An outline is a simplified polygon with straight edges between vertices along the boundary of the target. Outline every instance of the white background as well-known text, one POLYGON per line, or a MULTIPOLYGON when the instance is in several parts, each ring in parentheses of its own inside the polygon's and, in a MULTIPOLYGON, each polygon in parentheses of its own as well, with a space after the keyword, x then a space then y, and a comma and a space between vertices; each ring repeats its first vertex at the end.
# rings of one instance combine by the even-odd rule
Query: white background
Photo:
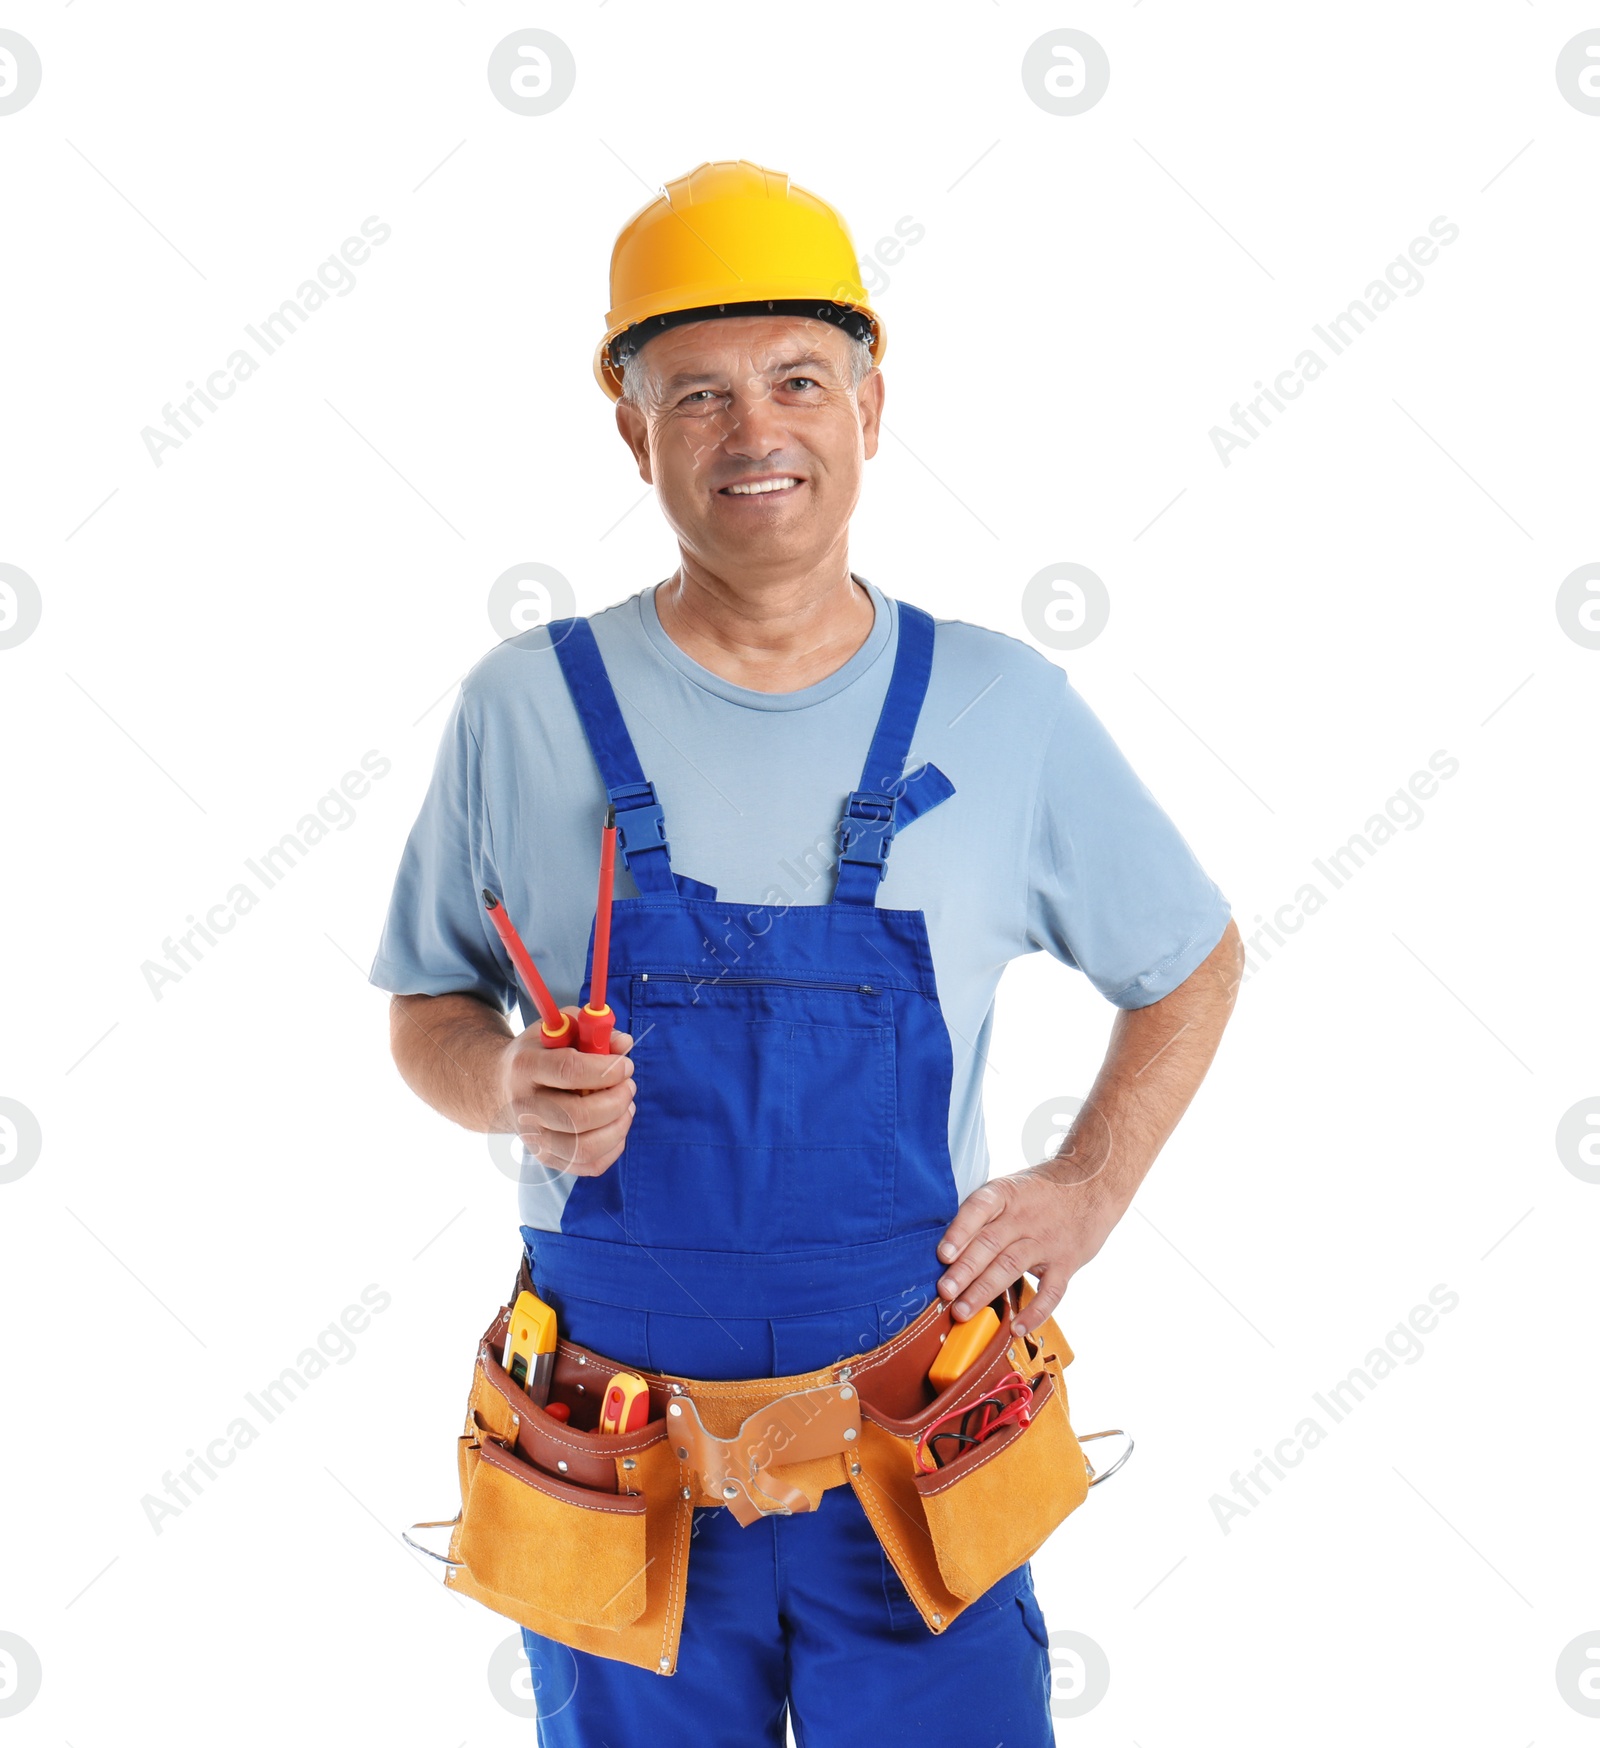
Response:
MULTIPOLYGON (((510 1677, 488 1670, 512 1623, 446 1594, 395 1531, 455 1511, 454 1449, 475 1339, 510 1285, 518 1244, 512 1179, 399 1083, 367 964, 456 680, 494 641, 486 592, 515 563, 555 566, 591 611, 669 574, 676 555, 590 374, 614 233, 663 181, 719 156, 778 166, 844 209, 863 256, 907 217, 926 233, 885 270, 887 429, 854 529, 852 565, 892 594, 1023 637, 1027 579, 1064 560, 1093 568, 1112 601, 1106 632, 1060 659, 1253 931, 1442 748, 1460 770, 1247 984, 1211 1077, 1120 1228, 1066 1300, 1074 1423, 1131 1428, 1139 1450, 1034 1563, 1046 1620, 1103 1648, 1111 1687, 1062 1739, 1095 1744, 1593 1741, 1554 1678, 1561 1648, 1597 1629, 1593 1333, 1600 1192, 1557 1157, 1557 1121, 1600 1089, 1592 999, 1596 652, 1563 633, 1555 591, 1595 550, 1598 118, 1563 100, 1555 58, 1600 12, 1557 0, 1323 8, 978 3, 922 8, 459 4, 178 8, 38 0, 0 18, 40 53, 40 94, 0 122, 5 331, 1 556, 38 584, 40 629, 0 657, 6 836, 0 1086, 41 1124, 40 1162, 0 1190, 0 1309, 7 1341, 0 1625, 38 1653, 43 1689, 5 1728, 11 1742, 528 1741, 510 1677), (157 468, 140 437, 372 215, 393 232, 337 296, 157 468), (372 1282, 393 1300, 330 1371, 157 1535, 140 1506, 372 1282), (393 766, 328 837, 158 1002, 140 970, 374 748, 393 766), (1261 437, 1222 465, 1208 435, 1443 214, 1461 234, 1261 437), (1221 1528, 1211 1505, 1442 1282, 1460 1304, 1257 1508, 1221 1528), (577 88, 547 116, 512 114, 485 78, 492 46, 532 24, 570 45, 577 88), (1022 86, 1027 45, 1068 24, 1104 45, 1110 90, 1085 114, 1047 114, 1022 86)), ((1035 957, 1003 985, 987 1099, 994 1157, 1012 1170, 1032 1111, 1088 1089, 1112 1015, 1077 974, 1035 957)))

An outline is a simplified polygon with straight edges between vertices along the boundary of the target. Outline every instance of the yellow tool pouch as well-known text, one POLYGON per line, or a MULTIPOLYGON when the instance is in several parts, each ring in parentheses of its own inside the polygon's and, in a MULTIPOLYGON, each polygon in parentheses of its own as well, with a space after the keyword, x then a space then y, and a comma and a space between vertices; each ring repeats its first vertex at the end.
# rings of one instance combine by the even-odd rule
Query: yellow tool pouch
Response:
POLYGON ((1095 1475, 1069 1422, 1063 1372, 1074 1356, 1051 1318, 1029 1337, 1010 1334, 1010 1319, 1034 1294, 1026 1282, 999 1304, 1002 1327, 973 1365, 933 1400, 910 1386, 925 1377, 949 1319, 937 1306, 905 1331, 906 1352, 867 1355, 852 1369, 863 1393, 865 1421, 855 1490, 891 1561, 931 1631, 941 1634, 965 1607, 1037 1552, 1052 1531, 1084 1500, 1095 1475), (1007 1426, 928 1475, 916 1470, 917 1442, 933 1422, 985 1398, 1004 1374, 1014 1371, 1029 1379, 1042 1375, 1028 1424, 1007 1426))
MULTIPOLYGON (((675 1662, 693 1510, 663 1416, 632 1433, 602 1434, 549 1416, 499 1366, 510 1311, 504 1308, 480 1341, 458 1457, 462 1507, 451 1532, 446 1585, 548 1637, 597 1654, 667 1672, 675 1662)), ((551 1398, 577 1403, 580 1421, 585 1396, 597 1411, 605 1382, 619 1366, 565 1341, 559 1345, 551 1398)), ((661 1414, 652 1391, 652 1414, 661 1414)))
POLYGON ((621 1365, 574 1343, 559 1342, 549 1395, 572 1413, 565 1423, 530 1399, 498 1364, 510 1316, 505 1306, 479 1342, 458 1458, 461 1502, 444 1559, 447 1586, 557 1642, 670 1675, 676 1668, 695 1506, 724 1506, 743 1523, 815 1509, 830 1486, 852 1485, 891 1562, 930 1630, 940 1634, 976 1598, 1031 1557, 1097 1480, 1070 1425, 1062 1372, 1073 1356, 1052 1319, 1028 1338, 1010 1335, 1010 1320, 1033 1295, 1027 1282, 995 1302, 1002 1328, 971 1367, 935 1397, 926 1375, 951 1324, 948 1307, 936 1301, 891 1342, 818 1371, 781 1378, 713 1382, 642 1371, 650 1396, 649 1420, 633 1433, 593 1432, 605 1383, 621 1365), (917 1442, 932 1421, 982 1399, 1009 1370, 1037 1380, 1030 1422, 1006 1426, 929 1475, 917 1473, 917 1442))

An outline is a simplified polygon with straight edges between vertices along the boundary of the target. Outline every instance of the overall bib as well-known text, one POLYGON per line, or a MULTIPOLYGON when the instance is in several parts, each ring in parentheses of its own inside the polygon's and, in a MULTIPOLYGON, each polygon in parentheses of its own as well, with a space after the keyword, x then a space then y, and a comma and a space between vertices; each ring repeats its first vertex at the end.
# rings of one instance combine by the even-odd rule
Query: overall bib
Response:
MULTIPOLYGON (((536 1291, 555 1308, 563 1335, 627 1364, 706 1379, 777 1377, 825 1366, 889 1340, 937 1296, 937 1243, 959 1206, 947 1141, 952 1062, 922 911, 880 909, 876 901, 893 835, 954 792, 935 766, 902 775, 931 670, 935 625, 924 611, 900 602, 893 673, 858 786, 844 805, 835 891, 829 904, 774 906, 719 901, 712 888, 673 871, 662 809, 640 765, 587 620, 552 623, 554 647, 617 819, 617 841, 640 895, 614 902, 608 993, 619 1029, 633 1034, 637 1107, 624 1153, 606 1172, 574 1182, 558 1233, 521 1227, 536 1291)), ((1024 1745, 1051 1742, 1047 1640, 1026 1565, 1001 1580, 937 1639, 926 1630, 849 1488, 826 1492, 819 1510, 742 1527, 722 1508, 697 1509, 678 1672, 670 1681, 522 1630, 539 1697, 541 1743, 782 1744, 786 1704, 799 1744, 927 1742, 1024 1745)))

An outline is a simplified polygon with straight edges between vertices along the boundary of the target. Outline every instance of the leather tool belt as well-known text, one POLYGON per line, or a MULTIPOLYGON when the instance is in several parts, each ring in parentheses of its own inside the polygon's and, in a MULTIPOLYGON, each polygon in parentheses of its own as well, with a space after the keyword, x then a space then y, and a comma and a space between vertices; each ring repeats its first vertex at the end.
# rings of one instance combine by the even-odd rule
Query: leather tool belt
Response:
MULTIPOLYGON (((479 1342, 458 1462, 462 1507, 455 1520, 411 1526, 451 1528, 445 1584, 526 1627, 573 1647, 670 1675, 676 1666, 695 1507, 724 1507, 742 1523, 816 1509, 826 1488, 851 1485, 928 1629, 941 1634, 969 1604, 1031 1557, 1098 1479, 1069 1423, 1063 1373, 1073 1356, 1052 1319, 1028 1336, 1011 1335, 1010 1320, 1034 1295, 1026 1279, 994 1302, 1002 1327, 970 1369, 936 1396, 926 1375, 952 1322, 948 1306, 938 1300, 881 1346, 811 1373, 738 1381, 704 1381, 634 1368, 649 1386, 649 1419, 637 1431, 608 1435, 593 1431, 605 1383, 622 1365, 568 1340, 557 1346, 549 1399, 569 1405, 571 1423, 549 1415, 515 1384, 499 1364, 511 1312, 504 1305, 479 1342), (1031 1419, 1004 1427, 932 1473, 919 1473, 914 1453, 921 1431, 953 1409, 982 1400, 1010 1370, 1036 1381, 1031 1419)), ((525 1259, 511 1302, 529 1282, 525 1259)))

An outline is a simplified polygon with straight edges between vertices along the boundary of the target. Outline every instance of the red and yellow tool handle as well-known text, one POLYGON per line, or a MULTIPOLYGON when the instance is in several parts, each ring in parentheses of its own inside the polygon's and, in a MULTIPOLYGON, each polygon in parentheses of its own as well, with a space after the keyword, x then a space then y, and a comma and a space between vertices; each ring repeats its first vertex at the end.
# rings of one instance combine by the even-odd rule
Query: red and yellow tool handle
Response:
POLYGON ((643 1378, 634 1372, 624 1371, 614 1374, 607 1384, 603 1397, 598 1430, 603 1434, 615 1434, 637 1430, 647 1424, 649 1413, 648 1386, 643 1378))
POLYGON ((579 1050, 586 1053, 609 1054, 611 1038, 615 1022, 615 1014, 608 1004, 598 1011, 586 1005, 579 1010, 577 1025, 579 1050))

